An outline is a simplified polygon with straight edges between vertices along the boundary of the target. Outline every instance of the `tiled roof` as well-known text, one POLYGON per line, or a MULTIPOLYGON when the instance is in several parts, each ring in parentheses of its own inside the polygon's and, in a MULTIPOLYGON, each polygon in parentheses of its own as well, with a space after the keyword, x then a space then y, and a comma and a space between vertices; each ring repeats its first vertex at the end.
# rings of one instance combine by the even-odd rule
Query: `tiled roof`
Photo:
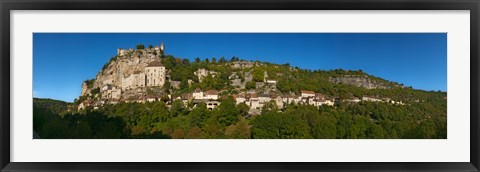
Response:
POLYGON ((208 90, 207 92, 206 90, 206 95, 217 95, 218 93, 218 91, 214 90, 208 90))
POLYGON ((301 89, 301 93, 310 94, 315 94, 315 92, 314 91, 302 90, 301 89))
POLYGON ((257 95, 260 97, 270 97, 270 94, 266 94, 262 93, 262 94, 257 95))

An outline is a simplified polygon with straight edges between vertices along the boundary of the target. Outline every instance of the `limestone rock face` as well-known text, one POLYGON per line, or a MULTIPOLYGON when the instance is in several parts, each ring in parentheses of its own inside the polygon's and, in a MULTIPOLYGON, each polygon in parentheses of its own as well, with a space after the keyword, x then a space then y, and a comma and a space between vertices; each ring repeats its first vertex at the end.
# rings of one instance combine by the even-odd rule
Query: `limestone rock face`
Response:
POLYGON ((369 89, 389 89, 390 87, 385 82, 374 80, 367 76, 357 75, 343 75, 345 76, 335 77, 331 77, 330 76, 329 81, 336 84, 344 84, 351 85, 359 87, 361 87, 369 89))
POLYGON ((106 85, 116 86, 121 87, 121 85, 123 78, 128 77, 136 71, 144 71, 145 67, 151 62, 155 60, 160 60, 160 57, 151 54, 144 55, 136 52, 131 55, 127 54, 123 56, 119 56, 108 64, 105 70, 101 70, 96 77, 96 81, 93 86, 101 88, 106 85))
POLYGON ((145 49, 137 50, 129 49, 131 50, 119 50, 119 53, 114 57, 100 70, 96 76, 95 81, 92 88, 89 88, 89 90, 82 90, 82 92, 89 92, 93 89, 99 89, 102 94, 102 98, 107 99, 115 99, 126 98, 126 96, 124 95, 141 96, 141 92, 145 92, 146 88, 145 87, 146 83, 141 86, 138 82, 130 81, 132 77, 128 77, 134 74, 138 75, 141 74, 145 75, 145 67, 150 63, 156 61, 161 61, 159 49, 150 48, 145 49), (132 85, 127 88, 125 86, 126 83, 132 85), (110 90, 108 94, 106 90, 110 90))

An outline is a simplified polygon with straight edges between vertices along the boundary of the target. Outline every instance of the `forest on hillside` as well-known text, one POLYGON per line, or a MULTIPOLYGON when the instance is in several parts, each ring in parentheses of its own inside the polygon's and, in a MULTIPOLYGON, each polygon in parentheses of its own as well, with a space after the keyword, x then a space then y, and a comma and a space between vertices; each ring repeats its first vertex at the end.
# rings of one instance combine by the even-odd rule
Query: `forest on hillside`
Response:
POLYGON ((273 101, 262 108, 261 115, 247 117, 248 106, 241 104, 235 105, 234 99, 230 97, 222 101, 218 109, 208 110, 205 104, 201 104, 197 107, 191 110, 178 100, 173 102, 170 109, 162 101, 147 103, 122 103, 115 105, 109 105, 97 110, 88 109, 84 111, 60 115, 47 108, 34 106, 34 129, 42 139, 58 139, 62 138, 81 139, 126 139, 130 138, 147 139, 286 139, 447 139, 446 116, 446 102, 423 102, 413 105, 395 105, 383 103, 368 102, 339 104, 333 107, 329 106, 318 107, 306 105, 291 105, 279 110, 273 101))

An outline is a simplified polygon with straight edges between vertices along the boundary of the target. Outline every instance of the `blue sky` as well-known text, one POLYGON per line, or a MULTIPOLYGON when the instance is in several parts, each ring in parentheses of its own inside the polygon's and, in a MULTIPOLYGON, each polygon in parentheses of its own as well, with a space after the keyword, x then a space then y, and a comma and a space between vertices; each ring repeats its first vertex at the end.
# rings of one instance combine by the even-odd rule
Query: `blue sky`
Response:
POLYGON ((222 57, 229 59, 234 56, 247 60, 258 60, 281 64, 289 63, 300 68, 328 70, 340 68, 350 70, 362 70, 368 73, 391 81, 395 81, 417 89, 447 91, 447 33, 384 33, 378 34, 370 33, 227 33, 66 33, 33 33, 33 91, 34 97, 49 98, 71 102, 81 94, 81 85, 84 80, 94 78, 106 62, 117 53, 117 48, 135 48, 136 44, 153 45, 158 45, 163 41, 165 45, 165 52, 176 57, 187 58, 191 60, 197 57, 203 58, 222 57))

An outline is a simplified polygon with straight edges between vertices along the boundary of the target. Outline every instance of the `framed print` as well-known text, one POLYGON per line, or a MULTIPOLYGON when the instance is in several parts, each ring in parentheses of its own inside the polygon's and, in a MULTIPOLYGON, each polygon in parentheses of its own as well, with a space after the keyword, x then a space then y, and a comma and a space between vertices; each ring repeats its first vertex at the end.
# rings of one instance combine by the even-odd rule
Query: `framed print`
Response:
POLYGON ((343 170, 348 171, 391 170, 421 171, 426 170, 479 171, 478 149, 478 57, 478 0, 451 1, 447 0, 428 0, 407 2, 387 1, 271 1, 263 0, 254 2, 230 1, 77 1, 26 1, 5 1, 1 3, 2 25, 1 96, 1 169, 6 171, 25 170, 102 170, 106 171, 121 170, 247 171, 254 170, 290 171, 303 170, 343 170))

